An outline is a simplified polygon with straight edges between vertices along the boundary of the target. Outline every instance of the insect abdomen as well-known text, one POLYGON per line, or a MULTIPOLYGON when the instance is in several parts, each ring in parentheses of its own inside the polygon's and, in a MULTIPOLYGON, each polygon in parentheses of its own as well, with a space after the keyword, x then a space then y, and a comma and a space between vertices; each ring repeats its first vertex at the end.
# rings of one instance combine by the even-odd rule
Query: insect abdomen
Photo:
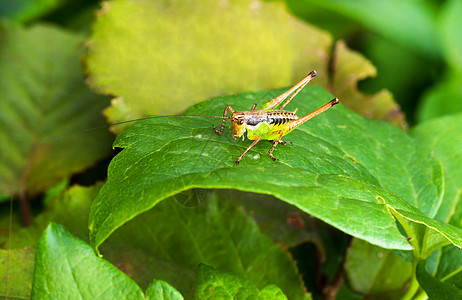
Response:
POLYGON ((271 111, 273 112, 268 112, 268 117, 267 122, 270 124, 277 125, 281 125, 294 120, 298 119, 296 115, 295 114, 291 112, 281 111, 271 111))

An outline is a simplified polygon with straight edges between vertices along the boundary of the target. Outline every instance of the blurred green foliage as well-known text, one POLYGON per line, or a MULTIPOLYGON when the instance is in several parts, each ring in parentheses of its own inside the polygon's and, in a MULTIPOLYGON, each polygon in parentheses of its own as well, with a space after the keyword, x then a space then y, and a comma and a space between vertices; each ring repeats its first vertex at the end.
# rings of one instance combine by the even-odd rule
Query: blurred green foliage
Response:
POLYGON ((443 115, 462 111, 461 77, 462 73, 461 55, 462 43, 462 2, 458 0, 441 1, 431 0, 418 1, 414 0, 405 1, 397 0, 385 1, 363 0, 352 0, 348 1, 336 0, 317 1, 311 0, 286 0, 292 12, 299 17, 332 33, 336 39, 345 39, 348 45, 366 55, 378 69, 378 77, 367 81, 362 86, 365 90, 374 91, 385 87, 391 91, 406 113, 410 123, 420 122, 443 115))

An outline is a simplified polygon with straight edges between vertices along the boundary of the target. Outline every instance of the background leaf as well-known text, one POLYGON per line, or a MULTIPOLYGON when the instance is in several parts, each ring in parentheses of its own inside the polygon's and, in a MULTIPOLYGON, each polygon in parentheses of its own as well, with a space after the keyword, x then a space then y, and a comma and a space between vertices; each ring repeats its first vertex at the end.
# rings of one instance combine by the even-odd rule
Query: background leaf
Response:
POLYGON ((75 134, 80 130, 90 128, 101 122, 100 111, 106 104, 105 99, 91 93, 84 84, 79 59, 82 52, 77 46, 83 41, 81 36, 63 31, 52 26, 40 25, 25 29, 9 23, 1 23, 0 57, 2 61, 0 65, 0 151, 2 155, 0 159, 0 191, 9 195, 21 193, 35 193, 43 191, 76 172, 83 170, 109 153, 107 145, 112 139, 109 133, 100 131, 89 134, 75 134))
MULTIPOLYGON (((322 8, 329 12, 333 12, 339 15, 353 20, 376 33, 394 41, 396 43, 415 52, 430 56, 439 56, 439 46, 436 28, 431 5, 426 1, 403 1, 395 0, 383 2, 382 1, 366 0, 347 1, 337 0, 319 1, 307 0, 299 1, 287 0, 292 5, 297 5, 297 1, 299 6, 308 4, 313 9, 312 13, 320 13, 314 8, 322 8)), ((338 16, 331 14, 331 17, 323 20, 331 22, 338 16)))
POLYGON ((417 113, 418 121, 422 123, 439 117, 447 115, 460 114, 462 111, 462 88, 460 84, 460 77, 453 77, 455 78, 448 79, 430 89, 424 97, 417 113))
MULTIPOLYGON (((112 162, 109 169, 109 179, 93 204, 90 219, 90 241, 96 247, 119 226, 136 215, 151 208, 164 198, 191 187, 230 188, 272 195, 297 207, 350 234, 386 248, 409 249, 408 245, 396 229, 395 222, 388 212, 401 214, 413 222, 423 223, 446 235, 449 240, 460 246, 462 236, 459 229, 430 219, 437 213, 442 199, 442 172, 440 163, 427 152, 417 147, 412 138, 400 130, 386 123, 367 120, 341 106, 336 107, 290 134, 296 146, 277 147, 274 154, 282 161, 275 163, 267 157, 268 145, 262 142, 246 155, 239 166, 234 165, 234 160, 247 146, 236 143, 230 136, 219 137, 211 133, 210 126, 217 121, 188 118, 178 118, 147 120, 136 124, 132 130, 121 135, 114 145, 125 149, 112 162), (210 136, 209 144, 203 149, 210 136)), ((239 110, 243 102, 252 103, 261 96, 256 92, 230 97, 224 97, 205 102, 192 108, 188 113, 213 113, 228 104, 239 110)), ((309 112, 332 97, 321 88, 311 87, 304 90, 292 105, 303 112, 309 112)))
POLYGON ((400 107, 396 104, 391 93, 387 90, 383 90, 373 95, 367 95, 359 91, 357 86, 358 82, 366 78, 376 76, 377 71, 370 61, 360 54, 349 49, 344 42, 337 42, 333 56, 332 93, 341 100, 346 106, 360 114, 369 118, 387 121, 403 129, 407 128, 404 114, 400 111, 400 107))
POLYGON ((460 31, 462 24, 462 20, 460 20, 460 15, 462 12, 462 2, 457 0, 450 0, 444 3, 443 8, 440 14, 440 26, 443 48, 442 46, 443 52, 450 68, 462 75, 462 55, 460 51, 462 44, 462 34, 460 31))
POLYGON ((34 260, 34 250, 30 248, 25 247, 21 249, 10 249, 10 253, 8 253, 8 249, 0 249, 0 278, 2 279, 0 282, 0 289, 2 292, 2 296, 13 299, 28 299, 31 295, 31 284, 33 276, 34 260), (6 275, 8 270, 8 276, 6 275))
POLYGON ((0 17, 4 18, 8 18, 20 22, 24 22, 46 14, 63 4, 64 1, 60 0, 5 0, 0 3, 0 17))
POLYGON ((145 1, 116 1, 106 2, 94 25, 86 64, 91 86, 102 93, 120 96, 106 112, 111 123, 127 119, 120 117, 122 111, 130 117, 180 112, 192 104, 211 97, 239 92, 287 85, 304 76, 313 69, 318 70, 319 83, 326 82, 327 65, 329 57, 327 53, 331 43, 331 37, 327 34, 297 21, 285 12, 283 4, 275 2, 245 1, 225 1, 207 0, 198 2, 170 1, 153 2, 145 1))
POLYGON ((208 193, 207 197, 201 200, 201 205, 194 207, 185 207, 177 196, 161 203, 154 209, 139 216, 121 228, 108 242, 108 246, 102 245, 101 252, 113 263, 132 274, 135 280, 145 280, 146 275, 139 271, 138 264, 154 277, 172 284, 187 298, 192 297, 196 279, 196 269, 199 263, 203 263, 247 279, 253 285, 260 289, 269 284, 274 284, 280 287, 290 299, 303 299, 305 295, 302 282, 294 263, 287 252, 261 232, 253 220, 218 194, 208 193), (112 252, 111 248, 120 249, 112 252))
POLYGON ((143 299, 143 294, 140 288, 127 276, 115 267, 103 259, 96 256, 92 249, 86 244, 73 236, 61 225, 51 224, 48 226, 43 235, 38 246, 35 261, 34 278, 32 290, 32 298, 53 297, 63 299, 92 299, 96 296, 104 298, 131 299, 143 299))
POLYGON ((389 298, 398 297, 402 291, 403 286, 409 283, 412 273, 412 269, 411 264, 404 262, 392 251, 375 246, 355 238, 348 252, 345 265, 347 278, 350 286, 354 291, 359 292, 370 297, 376 297, 388 295, 389 298))

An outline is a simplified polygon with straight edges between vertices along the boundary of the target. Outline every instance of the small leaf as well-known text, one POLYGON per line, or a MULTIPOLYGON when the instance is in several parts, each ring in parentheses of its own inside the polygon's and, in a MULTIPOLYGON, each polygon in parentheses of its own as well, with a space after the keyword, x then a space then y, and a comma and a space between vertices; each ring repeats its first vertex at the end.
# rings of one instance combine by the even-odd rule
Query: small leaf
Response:
POLYGON ((391 293, 395 291, 400 291, 411 277, 412 271, 411 265, 403 261, 395 255, 393 251, 378 247, 355 238, 348 252, 345 267, 349 284, 354 291, 373 297, 374 294, 378 294, 391 293))
POLYGON ((63 226, 51 223, 46 229, 41 239, 36 253, 34 275, 32 290, 32 298, 81 299, 95 299, 95 297, 113 299, 143 299, 143 294, 140 288, 127 276, 104 259, 97 257, 91 248, 85 243, 71 235, 63 226))
POLYGON ((159 280, 155 280, 154 282, 150 284, 150 285, 146 291, 146 299, 151 300, 161 300, 165 299, 172 300, 180 300, 184 299, 182 295, 174 288, 166 282, 159 280))
POLYGON ((439 249, 430 255, 426 262, 426 266, 431 274, 438 280, 443 280, 447 283, 451 284, 454 283, 461 288, 460 284, 462 276, 462 253, 459 248, 452 247, 449 245, 439 249))
POLYGON ((234 274, 225 272, 221 272, 211 267, 201 264, 198 271, 198 284, 195 295, 195 299, 267 299, 288 299, 277 286, 273 285, 266 286, 260 291, 251 283, 247 280, 234 274))
POLYGON ((101 131, 90 134, 74 134, 80 130, 90 128, 101 122, 100 112, 106 104, 105 99, 91 93, 85 85, 81 72, 80 57, 82 49, 77 48, 83 37, 46 25, 37 25, 27 29, 3 21, 0 25, 1 36, 0 51, 0 100, 0 153, 0 191, 9 195, 21 193, 37 193, 55 185, 72 174, 86 168, 109 153, 108 144, 112 139, 109 133, 101 131))
POLYGON ((112 123, 150 114, 178 113, 195 103, 207 98, 239 92, 285 86, 295 82, 314 68, 318 71, 317 83, 327 83, 328 54, 332 41, 330 35, 296 20, 287 13, 282 3, 249 0, 241 1, 222 1, 214 0, 192 1, 107 1, 98 15, 89 44, 89 52, 86 62, 90 85, 101 93, 120 96, 105 113, 112 123))
POLYGON ((400 110, 399 105, 394 101, 393 97, 389 91, 383 90, 373 95, 368 95, 361 93, 358 89, 357 85, 359 81, 372 76, 376 76, 377 70, 365 57, 358 53, 348 49, 344 42, 337 42, 334 54, 333 76, 332 93, 342 100, 345 105, 356 112, 369 118, 387 121, 403 129, 407 128, 404 115, 400 110))
POLYGON ((430 299, 440 299, 444 300, 446 299, 450 300, 455 299, 462 299, 462 286, 458 285, 458 286, 439 280, 429 274, 426 269, 425 266, 426 261, 421 261, 417 266, 416 273, 418 282, 427 294, 430 299))

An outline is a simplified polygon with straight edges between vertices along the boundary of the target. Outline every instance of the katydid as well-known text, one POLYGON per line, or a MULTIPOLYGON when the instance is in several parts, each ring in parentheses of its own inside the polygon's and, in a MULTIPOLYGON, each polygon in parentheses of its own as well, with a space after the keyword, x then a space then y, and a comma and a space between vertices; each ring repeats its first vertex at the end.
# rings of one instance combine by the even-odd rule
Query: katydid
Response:
POLYGON ((275 161, 279 160, 271 154, 278 143, 284 145, 289 142, 280 140, 282 137, 312 118, 324 112, 333 106, 339 103, 337 97, 318 109, 300 118, 296 116, 297 108, 292 112, 282 110, 308 83, 312 78, 316 76, 316 72, 313 70, 302 80, 287 91, 262 105, 259 110, 255 110, 256 102, 252 107, 250 111, 245 111, 235 112, 231 106, 227 106, 224 111, 222 123, 219 130, 214 129, 216 133, 220 135, 223 131, 225 121, 231 120, 230 132, 235 140, 241 136, 244 141, 244 133, 247 132, 247 138, 254 141, 238 158, 234 163, 239 164, 243 156, 262 139, 273 141, 273 145, 270 149, 268 155, 275 161), (289 99, 277 110, 271 110, 277 106, 287 98, 289 99), (227 117, 227 112, 231 112, 231 117, 227 117))
MULTIPOLYGON (((316 71, 313 70, 298 83, 285 92, 264 104, 257 110, 255 109, 258 104, 254 103, 250 111, 241 111, 237 112, 229 105, 225 108, 223 116, 201 115, 169 115, 146 117, 112 124, 108 126, 118 125, 146 119, 162 118, 167 117, 198 117, 221 118, 222 122, 218 131, 214 126, 214 130, 219 136, 223 133, 225 121, 231 121, 230 132, 235 140, 241 137, 245 139, 244 133, 247 132, 247 138, 254 141, 238 158, 234 163, 239 164, 244 155, 261 140, 266 140, 273 141, 273 145, 270 149, 268 154, 274 161, 278 160, 272 153, 276 146, 280 144, 284 145, 291 142, 282 141, 281 138, 312 118, 324 112, 333 106, 339 103, 338 98, 335 98, 316 110, 300 118, 296 116, 297 108, 292 112, 282 110, 316 75, 316 71), (287 99, 278 110, 272 110, 281 104, 286 99, 287 99), (226 116, 229 111, 232 116, 226 116)), ((91 130, 98 129, 93 127, 91 130)))

